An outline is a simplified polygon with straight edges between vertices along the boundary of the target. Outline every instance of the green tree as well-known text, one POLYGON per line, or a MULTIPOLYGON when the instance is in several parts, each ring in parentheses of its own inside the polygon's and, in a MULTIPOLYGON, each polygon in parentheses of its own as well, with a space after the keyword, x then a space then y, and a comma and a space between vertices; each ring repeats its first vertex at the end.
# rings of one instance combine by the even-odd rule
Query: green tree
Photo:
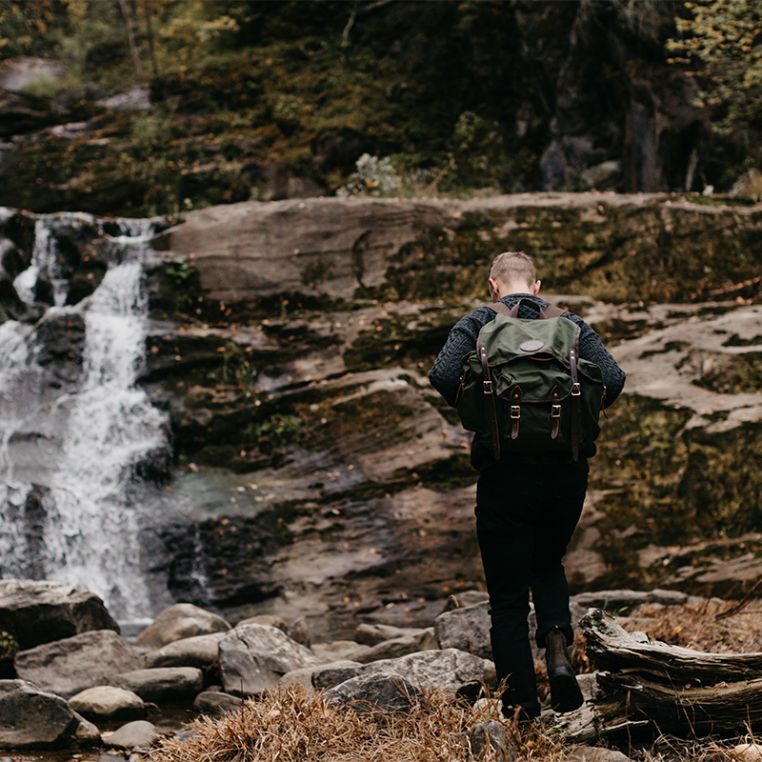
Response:
POLYGON ((716 130, 742 137, 748 145, 753 145, 755 132, 762 123, 762 2, 758 0, 694 0, 682 2, 682 12, 677 15, 676 22, 677 34, 667 42, 671 63, 684 67, 688 75, 696 79, 698 104, 710 110, 716 130))

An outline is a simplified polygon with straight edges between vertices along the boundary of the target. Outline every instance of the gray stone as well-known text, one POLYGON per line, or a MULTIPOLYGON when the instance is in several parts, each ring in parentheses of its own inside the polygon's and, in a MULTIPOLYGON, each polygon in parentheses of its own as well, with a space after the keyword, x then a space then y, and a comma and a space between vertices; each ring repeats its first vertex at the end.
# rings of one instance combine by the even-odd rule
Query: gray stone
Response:
POLYGON ((373 646, 368 651, 356 655, 355 659, 363 663, 367 663, 378 660, 394 658, 421 651, 436 649, 439 647, 434 632, 433 628, 426 628, 413 634, 405 635, 380 642, 373 646))
POLYGON ((327 701, 346 705, 359 712, 372 712, 376 711, 406 714, 422 697, 421 691, 399 674, 384 674, 372 673, 354 677, 328 690, 325 695, 327 701))
POLYGON ((141 657, 113 630, 95 630, 19 652, 14 659, 18 677, 33 682, 41 688, 65 697, 71 696, 89 687, 110 683, 120 673, 142 667, 141 657))
POLYGON ((398 627, 391 625, 371 623, 361 623, 355 628, 354 637, 357 642, 364 645, 373 646, 384 641, 419 634, 423 631, 422 628, 412 628, 398 627))
POLYGON ((249 695, 258 694, 277 685, 281 676, 294 669, 318 664, 319 660, 305 647, 291 639, 278 629, 269 625, 251 624, 239 626, 224 636, 219 645, 219 658, 224 690, 229 693, 249 695))
POLYGON ((96 725, 86 719, 76 712, 74 712, 75 718, 78 724, 72 738, 82 745, 87 745, 100 743, 101 739, 100 732, 96 725))
POLYGON ((187 701, 201 691, 203 686, 203 676, 201 670, 191 667, 162 667, 136 670, 120 674, 114 681, 118 686, 135 693, 144 700, 159 703, 170 703, 187 701))
POLYGON ((308 647, 311 645, 311 636, 306 618, 302 616, 296 619, 290 623, 287 629, 287 634, 294 640, 299 643, 308 647))
POLYGON ((159 648, 177 640, 218 632, 224 632, 230 630, 230 624, 221 617, 192 604, 184 603, 178 603, 162 611, 150 625, 138 635, 135 641, 137 645, 155 648, 159 648))
POLYGON ((251 624, 263 624, 273 626, 288 634, 288 624, 284 619, 276 615, 264 614, 259 614, 242 620, 237 623, 235 627, 251 624))
POLYGON ((372 647, 348 640, 340 640, 336 641, 323 643, 314 643, 310 648, 317 658, 324 662, 331 662, 339 660, 344 660, 361 661, 361 657, 365 654, 371 652, 372 647))
POLYGON ((96 721, 104 720, 113 721, 124 721, 144 718, 146 713, 146 707, 142 699, 134 692, 117 687, 104 685, 89 688, 69 698, 69 705, 85 718, 96 721))
POLYGON ((491 681, 494 677, 494 666, 491 661, 483 659, 470 653, 453 648, 418 652, 393 659, 383 660, 364 665, 360 671, 360 675, 373 674, 400 674, 417 687, 423 689, 436 688, 448 693, 459 694, 469 690, 477 684, 491 681))
POLYGON ((217 717, 231 711, 240 710, 242 703, 242 699, 220 691, 207 690, 198 694, 193 704, 193 708, 199 713, 217 717))
POLYGON ((115 731, 102 734, 102 740, 106 745, 118 748, 129 749, 147 749, 159 736, 157 729, 152 723, 144 720, 137 720, 125 724, 115 731))
POLYGON ((36 581, 30 580, 0 579, 0 629, 12 634, 23 650, 45 643, 70 637, 87 631, 110 629, 118 632, 119 628, 100 598, 90 591, 47 580, 36 581))
POLYGON ((490 631, 491 624, 489 612, 489 605, 487 600, 473 605, 459 608, 444 612, 437 617, 434 622, 434 627, 436 638, 440 648, 455 648, 474 654, 483 658, 491 658, 492 654, 491 650, 490 631))
POLYGON ((205 668, 217 660, 219 643, 225 633, 218 632, 205 635, 201 635, 172 642, 151 653, 147 654, 146 661, 148 667, 176 667, 183 666, 205 668))
POLYGON ((481 759, 490 749, 493 753, 490 758, 500 762, 511 762, 518 758, 515 745, 507 732, 505 725, 495 720, 489 720, 478 723, 470 728, 467 734, 469 744, 473 757, 481 759))
POLYGON ((51 746, 66 742, 75 732, 79 724, 77 717, 64 699, 41 690, 37 687, 23 680, 0 680, 0 748, 18 748, 51 746))
POLYGON ((362 666, 359 662, 348 660, 337 661, 310 667, 305 667, 290 671, 283 675, 280 679, 280 683, 286 685, 299 684, 309 690, 330 688, 351 678, 357 676, 362 666))

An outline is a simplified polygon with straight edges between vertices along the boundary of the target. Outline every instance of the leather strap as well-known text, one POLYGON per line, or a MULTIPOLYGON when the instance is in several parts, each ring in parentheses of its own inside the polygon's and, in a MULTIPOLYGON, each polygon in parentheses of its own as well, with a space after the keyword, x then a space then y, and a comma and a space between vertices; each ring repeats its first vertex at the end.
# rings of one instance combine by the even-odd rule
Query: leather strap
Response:
POLYGON ((572 381, 571 398, 571 440, 572 456, 574 461, 579 460, 579 439, 578 424, 580 396, 580 384, 578 378, 577 367, 578 341, 570 351, 570 373, 572 381))
POLYGON ((498 302, 485 303, 484 306, 496 313, 511 317, 513 316, 511 313, 511 309, 507 307, 504 303, 498 301, 498 302))
POLYGON ((514 440, 518 438, 521 413, 520 400, 521 402, 521 389, 517 384, 511 392, 510 416, 511 424, 511 439, 514 440))
POLYGON ((479 346, 478 351, 480 361, 482 366, 483 378, 483 390, 485 402, 485 413, 492 440, 493 452, 496 460, 500 461, 500 439, 494 390, 489 367, 487 352, 485 346, 479 346))
POLYGON ((553 401, 551 404, 551 439, 555 440, 559 434, 561 413, 561 404, 558 400, 559 396, 558 388, 554 387, 551 393, 551 397, 553 401))

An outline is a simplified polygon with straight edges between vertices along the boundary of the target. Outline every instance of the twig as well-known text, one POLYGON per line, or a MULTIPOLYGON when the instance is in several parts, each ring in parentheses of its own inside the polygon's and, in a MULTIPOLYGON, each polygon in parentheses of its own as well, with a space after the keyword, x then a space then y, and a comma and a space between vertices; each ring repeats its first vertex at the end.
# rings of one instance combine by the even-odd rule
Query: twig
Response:
POLYGON ((718 613, 715 617, 715 621, 719 621, 737 614, 750 604, 753 595, 762 583, 762 577, 754 585, 752 588, 740 602, 722 612, 718 613))

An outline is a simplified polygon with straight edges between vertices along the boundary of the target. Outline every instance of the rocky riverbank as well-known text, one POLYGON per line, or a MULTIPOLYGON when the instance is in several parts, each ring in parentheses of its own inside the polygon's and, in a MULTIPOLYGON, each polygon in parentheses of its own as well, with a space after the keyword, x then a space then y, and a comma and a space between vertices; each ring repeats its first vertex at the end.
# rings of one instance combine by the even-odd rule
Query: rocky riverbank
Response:
MULTIPOLYGON (((413 700, 417 692, 433 689, 474 702, 494 681, 494 668, 490 660, 488 611, 485 593, 470 591, 450 598, 426 628, 401 628, 359 620, 351 639, 320 641, 304 620, 287 621, 277 616, 258 616, 233 623, 189 603, 178 603, 165 610, 133 638, 125 639, 100 599, 90 592, 47 581, 0 580, 0 626, 2 637, 3 674, 0 683, 0 748, 36 758, 55 759, 65 751, 80 760, 123 759, 163 759, 155 744, 171 737, 181 744, 192 738, 193 730, 182 723, 196 716, 220 717, 229 712, 239 712, 246 697, 262 699, 285 686, 299 686, 304 692, 325 691, 326 700, 351 705, 370 701, 383 711, 404 712, 394 680, 405 680, 413 700)), ((593 604, 618 614, 618 623, 659 635, 674 621, 682 621, 691 610, 697 627, 677 642, 693 643, 717 612, 727 612, 728 602, 701 599, 673 590, 635 591, 617 590, 575 596, 572 603, 575 621, 593 604)), ((723 633, 703 634, 705 645, 731 651, 760 641, 762 626, 759 607, 752 606, 740 620, 736 611, 723 633)), ((574 652, 580 670, 587 667, 582 638, 574 652)), ((588 698, 596 691, 594 675, 582 680, 588 698)), ((545 719, 552 722, 554 715, 549 709, 545 719)), ((666 636, 674 642, 676 631, 666 636)))

